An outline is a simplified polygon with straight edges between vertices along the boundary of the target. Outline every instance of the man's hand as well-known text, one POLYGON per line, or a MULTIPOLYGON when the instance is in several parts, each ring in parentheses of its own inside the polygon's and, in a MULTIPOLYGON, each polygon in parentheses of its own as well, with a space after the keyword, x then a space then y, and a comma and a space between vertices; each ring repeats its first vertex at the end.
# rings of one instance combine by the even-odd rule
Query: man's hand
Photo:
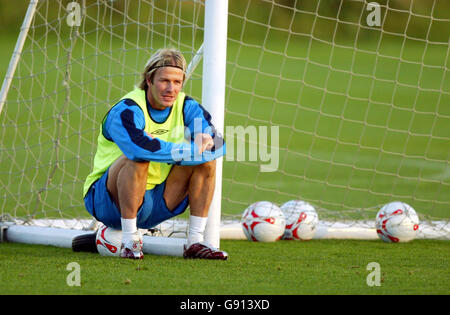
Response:
POLYGON ((214 146, 214 142, 212 138, 209 134, 201 133, 199 134, 197 134, 194 140, 195 144, 199 147, 199 154, 201 154, 206 150, 212 150, 210 149, 214 146))

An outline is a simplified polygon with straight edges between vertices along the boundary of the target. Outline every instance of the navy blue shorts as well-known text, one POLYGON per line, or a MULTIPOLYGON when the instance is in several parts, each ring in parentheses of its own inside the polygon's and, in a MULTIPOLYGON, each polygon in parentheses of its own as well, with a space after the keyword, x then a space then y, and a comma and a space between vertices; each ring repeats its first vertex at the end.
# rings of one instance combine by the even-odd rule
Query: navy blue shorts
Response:
MULTIPOLYGON (((139 209, 137 215, 137 228, 147 229, 151 228, 166 220, 183 213, 186 209, 189 202, 187 197, 172 211, 169 210, 163 197, 165 186, 165 181, 152 189, 146 191, 143 203, 139 209)), ((103 176, 92 185, 84 198, 85 206, 88 212, 99 221, 109 227, 117 229, 121 229, 121 215, 119 209, 113 201, 107 189, 108 169, 103 176)))

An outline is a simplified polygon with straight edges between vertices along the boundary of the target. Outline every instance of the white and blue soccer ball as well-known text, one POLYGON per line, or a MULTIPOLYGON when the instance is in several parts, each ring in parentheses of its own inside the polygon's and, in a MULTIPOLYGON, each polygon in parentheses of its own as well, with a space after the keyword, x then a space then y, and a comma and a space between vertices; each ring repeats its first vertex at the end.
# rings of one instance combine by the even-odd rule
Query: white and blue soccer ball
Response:
POLYGON ((379 211, 376 216, 376 230, 379 238, 385 242, 393 243, 402 242, 408 242, 416 238, 419 228, 419 219, 415 210, 409 205, 403 202, 396 201, 384 205, 379 211))
POLYGON ((319 221, 319 218, 315 208, 310 203, 300 200, 290 200, 282 205, 280 208, 285 216, 286 222, 285 231, 282 240, 311 240, 314 236, 316 232, 319 221))
POLYGON ((120 249, 122 241, 122 231, 109 227, 102 225, 97 232, 96 239, 96 243, 97 249, 100 255, 105 256, 111 256, 118 257, 120 254, 120 249))
POLYGON ((282 238, 285 228, 285 218, 283 213, 277 205, 268 201, 260 201, 250 205, 244 212, 242 216, 241 223, 246 238, 251 241, 260 242, 274 242, 282 238))

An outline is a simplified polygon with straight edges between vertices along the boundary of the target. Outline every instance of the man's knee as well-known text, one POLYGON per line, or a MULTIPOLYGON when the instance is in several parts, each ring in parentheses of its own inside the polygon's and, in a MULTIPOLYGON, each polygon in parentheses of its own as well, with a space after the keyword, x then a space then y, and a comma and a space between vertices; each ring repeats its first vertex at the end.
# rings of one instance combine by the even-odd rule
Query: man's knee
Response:
POLYGON ((195 171, 197 172, 201 172, 204 176, 209 177, 211 177, 215 175, 216 167, 216 162, 217 161, 214 160, 201 164, 195 166, 195 171))
POLYGON ((111 190, 116 190, 111 187, 117 187, 121 177, 125 176, 129 178, 132 177, 139 181, 142 179, 143 181, 146 180, 148 171, 149 162, 139 162, 133 161, 129 159, 123 155, 112 164, 109 170, 108 183, 108 188, 111 188, 111 190))
POLYGON ((196 165, 184 166, 173 166, 178 170, 173 174, 177 174, 176 177, 186 178, 190 178, 195 174, 201 174, 205 176, 209 177, 214 175, 216 170, 216 161, 214 160, 208 162, 196 165))
POLYGON ((129 170, 130 170, 135 174, 140 177, 147 177, 148 172, 149 162, 147 161, 139 162, 131 160, 130 161, 127 157, 126 162, 126 164, 129 170))

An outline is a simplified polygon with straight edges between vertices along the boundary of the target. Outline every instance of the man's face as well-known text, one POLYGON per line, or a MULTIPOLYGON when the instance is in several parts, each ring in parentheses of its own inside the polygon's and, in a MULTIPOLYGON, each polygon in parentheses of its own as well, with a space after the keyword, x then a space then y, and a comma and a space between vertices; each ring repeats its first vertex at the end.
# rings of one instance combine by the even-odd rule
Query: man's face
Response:
POLYGON ((148 88, 147 92, 147 96, 151 106, 155 109, 162 110, 173 105, 178 95, 182 88, 183 80, 184 77, 183 72, 181 69, 173 67, 164 67, 157 69, 153 78, 153 84, 148 78, 147 80, 148 88))

